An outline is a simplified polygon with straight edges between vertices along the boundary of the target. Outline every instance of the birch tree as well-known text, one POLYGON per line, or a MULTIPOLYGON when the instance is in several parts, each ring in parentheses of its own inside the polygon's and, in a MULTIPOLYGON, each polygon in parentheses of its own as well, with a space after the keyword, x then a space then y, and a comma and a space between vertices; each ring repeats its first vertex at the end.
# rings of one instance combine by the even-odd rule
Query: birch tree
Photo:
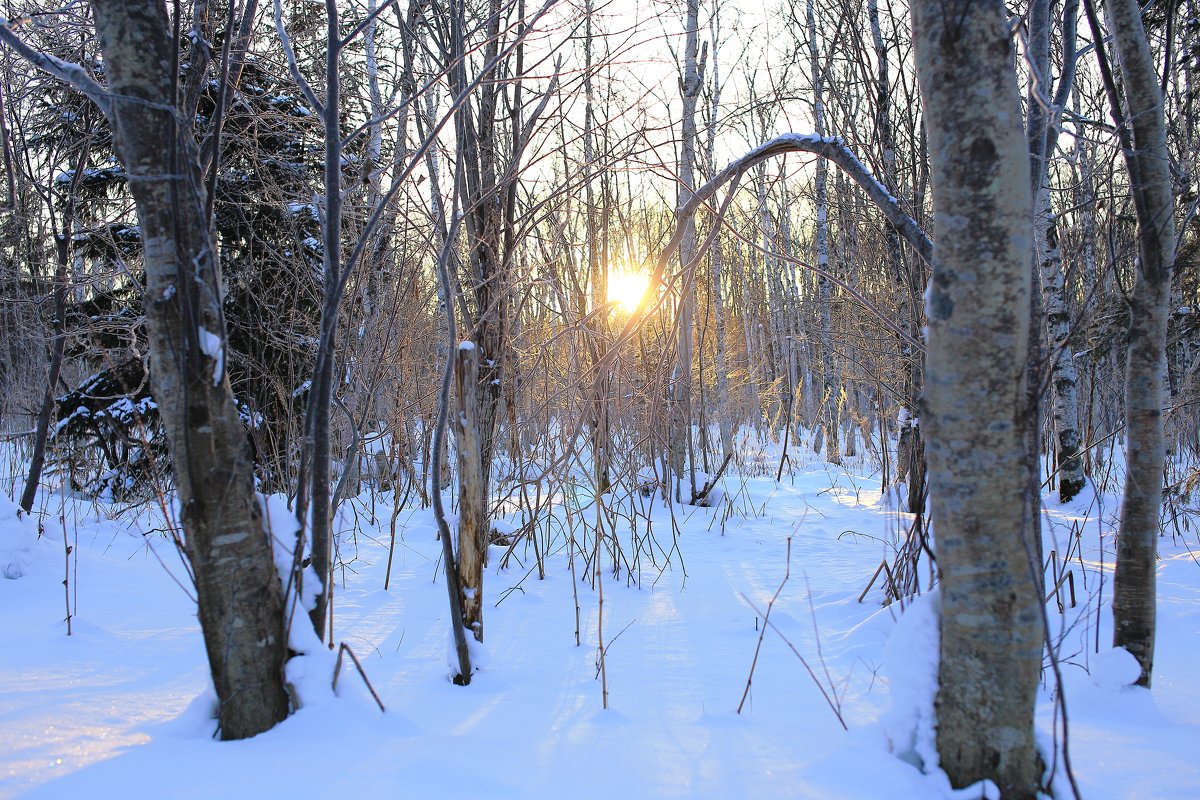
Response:
MULTIPOLYGON (((1138 4, 1132 0, 1107 0, 1105 7, 1118 58, 1125 103, 1119 101, 1115 80, 1100 48, 1096 48, 1119 134, 1137 217, 1137 271, 1134 289, 1128 300, 1130 308, 1125 390, 1127 472, 1122 501, 1113 596, 1114 646, 1127 648, 1142 666, 1138 685, 1151 685, 1156 629, 1156 543, 1160 530, 1165 446, 1162 399, 1172 269, 1175 255, 1176 235, 1169 153, 1167 147, 1162 94, 1138 4)), ((1098 35, 1100 28, 1090 0, 1086 0, 1090 24, 1098 35)))
MULTIPOLYGON (((724 252, 718 243, 710 252, 710 274, 714 332, 715 337, 714 368, 717 395, 716 410, 723 457, 730 455, 734 452, 733 419, 730 397, 727 350, 727 315, 723 282, 724 252)), ((714 0, 709 22, 711 61, 708 104, 708 114, 706 122, 706 159, 707 177, 711 177, 716 167, 716 145, 722 88, 718 55, 720 38, 720 0, 714 0)))
MULTIPOLYGON (((1045 318, 1049 349, 1050 403, 1060 502, 1068 502, 1084 487, 1078 412, 1078 374, 1069 340, 1072 329, 1072 317, 1050 195, 1049 163, 1056 149, 1060 128, 1060 119, 1074 85, 1077 0, 1069 0, 1062 9, 1063 66, 1056 87, 1051 74, 1050 54, 1052 18, 1049 0, 1035 0, 1029 11, 1028 63, 1031 74, 1027 108, 1027 135, 1030 151, 1035 219, 1035 278, 1040 281, 1040 311, 1045 318)), ((1031 413, 1031 442, 1040 440, 1039 414, 1031 413)), ((1035 406, 1041 391, 1041 376, 1037 374, 1030 406, 1035 406)), ((1033 349, 1035 373, 1040 372, 1039 346, 1033 349)), ((1033 331, 1040 331, 1041 320, 1034 319, 1033 331)), ((1034 480, 1041 482, 1035 466, 1034 480)))
MULTIPOLYGON (((695 466, 691 435, 692 415, 692 388, 691 369, 694 353, 695 288, 689 272, 696 257, 696 236, 694 218, 680 216, 681 235, 678 250, 679 260, 684 279, 679 300, 676 324, 678 329, 676 370, 672 380, 669 448, 671 467, 674 474, 674 495, 678 501, 681 497, 681 485, 686 476, 689 483, 689 502, 696 494, 695 466)), ((677 199, 677 208, 681 210, 694 196, 697 139, 696 110, 703 83, 704 61, 699 45, 699 0, 686 0, 684 61, 680 87, 682 101, 677 199)))
POLYGON ((956 788, 991 779, 1005 798, 1035 798, 1042 771, 1034 740, 1033 719, 1043 642, 1040 589, 1031 563, 1030 522, 1020 499, 1028 489, 1024 429, 1018 414, 1025 404, 1025 364, 1030 309, 1031 193, 1011 44, 1003 3, 998 0, 920 0, 912 4, 914 46, 930 144, 934 201, 933 277, 929 293, 928 369, 922 418, 926 433, 932 515, 941 581, 940 656, 936 705, 939 762, 956 788))
MULTIPOLYGON (((826 459, 832 463, 841 463, 837 414, 841 391, 840 369, 833 349, 832 320, 833 287, 829 278, 828 167, 825 159, 817 159, 815 180, 815 247, 818 293, 817 299, 819 319, 817 330, 820 349, 822 385, 819 406, 819 424, 822 435, 815 440, 814 448, 820 450, 820 442, 824 440, 826 459)), ((822 137, 827 136, 824 89, 824 72, 817 44, 817 31, 813 0, 806 0, 807 37, 814 127, 816 135, 822 137)))
MULTIPOLYGON (((248 738, 269 728, 289 714, 283 671, 286 649, 283 594, 258 498, 254 494, 252 458, 225 369, 226 337, 220 302, 220 273, 194 125, 194 110, 180 93, 176 59, 178 42, 163 4, 154 0, 93 0, 92 7, 97 38, 104 58, 107 86, 100 86, 83 68, 34 50, 17 37, 7 20, 0 19, 0 40, 38 67, 83 91, 108 118, 136 205, 144 243, 145 303, 153 368, 150 380, 170 444, 186 550, 195 578, 200 621, 217 697, 221 736, 227 739, 248 738)), ((203 47, 204 31, 197 25, 192 32, 197 47, 203 47)))

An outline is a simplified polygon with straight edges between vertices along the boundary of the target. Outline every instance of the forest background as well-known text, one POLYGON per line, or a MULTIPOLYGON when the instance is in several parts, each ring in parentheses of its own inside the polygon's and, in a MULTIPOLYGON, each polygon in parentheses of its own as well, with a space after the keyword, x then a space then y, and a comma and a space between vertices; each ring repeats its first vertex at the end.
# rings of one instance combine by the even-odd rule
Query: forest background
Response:
MULTIPOLYGON (((3 191, 0 415, 24 512, 46 507, 51 488, 123 507, 158 502, 196 590, 226 738, 254 734, 288 715, 286 608, 301 601, 322 641, 337 640, 329 603, 341 557, 337 510, 363 493, 390 492, 392 509, 431 506, 442 544, 460 683, 471 682, 470 640, 483 640, 482 577, 490 543, 537 542, 530 521, 552 513, 565 486, 587 482, 592 498, 656 493, 669 504, 732 507, 723 476, 781 478, 813 451, 826 463, 871 462, 901 521, 886 568, 885 603, 916 594, 924 564, 959 528, 950 502, 996 502, 997 543, 970 540, 1005 564, 1003 593, 1045 557, 1040 531, 1042 487, 1067 503, 1082 492, 1123 492, 1116 606, 1117 642, 1137 656, 1145 686, 1153 671, 1155 542, 1166 524, 1186 531, 1198 474, 1196 271, 1196 70, 1200 64, 1200 18, 1189 0, 1097 9, 1077 2, 964 7, 950 52, 912 35, 944 23, 898 4, 807 1, 761 14, 700 2, 642 8, 561 3, 173 4, 96 2, 53 10, 11 3, 3 27, 3 191), (934 354, 939 323, 952 318, 967 261, 948 263, 952 235, 938 203, 957 176, 943 131, 1006 124, 980 115, 1019 105, 1021 148, 994 153, 1001 174, 1025 175, 1025 271, 979 273, 1003 279, 945 328, 1006 347, 1004 363, 966 348, 934 354), (270 541, 255 492, 284 495, 300 526, 278 583, 270 541), (966 52, 1009 94, 984 95, 965 56, 938 107, 929 76, 966 52), (933 385, 978 412, 964 421, 979 437, 954 438, 933 385), (213 636, 230 619, 253 619, 227 661, 213 636), (989 440, 986 425, 1008 414, 1014 441, 989 440), (978 30, 1007 50, 1008 63, 971 44, 978 30), (516 510, 523 521, 513 532, 493 523, 516 510)), ((596 571, 605 547, 621 562, 612 520, 568 547, 596 571)), ((972 764, 957 774, 942 750, 953 783, 1027 781, 972 764)), ((1035 646, 1029 661, 1040 666, 1044 622, 1017 608, 1035 646)), ((1029 675, 997 675, 1002 706, 1029 675)), ((998 696, 968 668, 970 693, 998 696)), ((1001 629, 1017 630, 976 587, 1001 629)))

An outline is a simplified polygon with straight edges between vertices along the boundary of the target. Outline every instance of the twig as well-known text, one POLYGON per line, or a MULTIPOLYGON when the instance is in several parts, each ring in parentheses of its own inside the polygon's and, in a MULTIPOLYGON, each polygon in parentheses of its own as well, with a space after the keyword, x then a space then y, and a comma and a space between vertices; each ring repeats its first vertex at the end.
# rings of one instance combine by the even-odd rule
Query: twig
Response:
POLYGON ((737 712, 740 716, 749 693, 757 661, 765 635, 770 613, 774 605, 790 577, 790 554, 792 537, 790 536, 786 539, 787 551, 787 558, 784 578, 769 602, 765 614, 759 613, 743 592, 742 596, 761 617, 763 617, 764 624, 760 632, 750 670, 737 712))
POLYGON ((337 685, 341 670, 343 653, 348 653, 369 691, 382 712, 386 712, 384 705, 375 691, 364 670, 360 662, 347 643, 342 642, 339 649, 332 681, 332 690, 336 693, 337 685))
POLYGON ((881 560, 881 564, 877 567, 870 580, 860 595, 857 602, 861 605, 866 595, 871 589, 886 565, 886 560, 881 560))
MULTIPOLYGON (((770 622, 767 616, 762 615, 754 604, 743 592, 742 596, 756 613, 764 617, 764 631, 768 625, 779 635, 782 640, 801 662, 831 709, 844 730, 849 730, 836 703, 830 696, 805 658, 778 628, 774 623, 770 622)), ((748 681, 747 690, 750 686, 748 681)))

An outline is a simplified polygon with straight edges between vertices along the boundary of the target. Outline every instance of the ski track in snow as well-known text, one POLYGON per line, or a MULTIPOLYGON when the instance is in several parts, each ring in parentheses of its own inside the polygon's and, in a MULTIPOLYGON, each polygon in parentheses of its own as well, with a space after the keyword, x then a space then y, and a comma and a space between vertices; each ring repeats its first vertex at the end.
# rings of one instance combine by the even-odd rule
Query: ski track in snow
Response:
MULTIPOLYGON (((726 480, 735 512, 675 507, 679 550, 672 549, 671 513, 659 497, 648 501, 656 544, 637 548, 622 534, 624 554, 641 572, 614 574, 608 552, 600 557, 609 709, 603 711, 597 670, 599 597, 576 554, 582 645, 576 646, 571 574, 560 527, 539 581, 532 548, 518 546, 506 569, 498 567, 505 548, 493 547, 485 581, 485 664, 468 689, 451 685, 446 600, 432 518, 425 511, 401 511, 390 588, 383 591, 389 508, 358 508, 358 533, 343 529, 334 606, 336 636, 352 646, 388 710, 380 715, 349 660, 343 666, 336 700, 315 691, 286 723, 250 741, 212 742, 207 670, 193 605, 145 545, 150 540, 173 571, 182 571, 167 541, 139 535, 126 519, 80 521, 77 614, 70 639, 63 634, 62 541, 33 542, 34 564, 20 580, 0 581, 0 764, 0 797, 289 797, 370 796, 516 798, 945 798, 939 782, 891 754, 878 720, 890 705, 883 649, 900 609, 880 608, 878 583, 862 605, 856 599, 889 547, 896 521, 871 479, 818 468, 777 484, 770 479, 726 480), (744 712, 736 714, 763 626, 759 615, 779 590, 770 617, 834 696, 851 731, 845 733, 803 665, 773 630, 765 633, 744 712), (791 536, 791 576, 780 591, 791 536)), ((1141 690, 1100 688, 1080 669, 1065 665, 1072 716, 1072 748, 1085 797, 1197 797, 1200 787, 1193 751, 1199 734, 1200 694, 1191 679, 1200 628, 1199 567, 1182 553, 1165 554, 1161 580, 1162 628, 1154 697, 1141 690)), ((1038 719, 1048 736, 1051 706, 1044 697, 1038 719)), ((1079 623, 1066 641, 1095 634, 1079 623)), ((591 533, 576 531, 590 552, 591 533)))

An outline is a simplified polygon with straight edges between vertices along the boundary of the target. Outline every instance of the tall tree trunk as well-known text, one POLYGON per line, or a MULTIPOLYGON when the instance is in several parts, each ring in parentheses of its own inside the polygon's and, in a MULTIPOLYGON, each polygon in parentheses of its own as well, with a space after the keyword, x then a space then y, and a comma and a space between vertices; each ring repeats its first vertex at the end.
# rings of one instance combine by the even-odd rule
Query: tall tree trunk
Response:
MULTIPOLYGON (((67 308, 68 276, 74 232, 74 212, 79 186, 90 149, 90 137, 82 147, 76 161, 69 190, 64 202, 61 227, 55 231, 56 267, 54 277, 52 334, 51 353, 46 387, 37 417, 33 448, 25 485, 18 506, 27 514, 31 512, 44 465, 49 436, 49 427, 55 404, 55 389, 59 381, 65 350, 65 327, 67 308)), ((53 207, 50 211, 53 226, 53 207)))
POLYGON ((462 604, 463 625, 479 642, 483 642, 483 620, 482 615, 484 554, 486 550, 487 516, 483 491, 478 432, 476 416, 478 405, 476 397, 478 374, 478 355, 473 343, 463 341, 455 353, 455 395, 457 404, 454 423, 460 493, 457 538, 458 545, 457 558, 462 604))
MULTIPOLYGON (((318 346, 306 408, 306 449, 309 455, 308 495, 311 506, 306 520, 304 502, 297 502, 301 525, 311 524, 312 567, 322 583, 315 605, 309 614, 316 633, 322 641, 326 641, 327 611, 331 592, 333 548, 331 479, 330 475, 331 439, 330 418, 333 399, 333 385, 338 348, 337 339, 343 268, 341 242, 343 196, 341 179, 342 159, 342 139, 340 131, 340 49, 339 18, 335 0, 326 0, 325 98, 321 109, 325 142, 324 179, 325 203, 321 212, 323 264, 323 295, 318 346)), ((331 634, 327 642, 332 649, 333 642, 331 634)))
POLYGON ((1011 41, 1003 3, 998 0, 919 0, 912 4, 914 45, 932 157, 935 222, 933 277, 929 293, 928 371, 922 419, 926 434, 931 500, 941 584, 939 684, 935 703, 939 760, 955 788, 990 778, 1006 798, 1036 798, 1042 770, 1034 739, 1033 715, 1041 664, 1043 632, 1039 592, 1025 539, 1031 527, 1020 499, 1028 489, 1024 429, 1019 416, 1025 404, 1025 369, 1030 303, 1031 202, 1027 149, 1020 123, 1011 41))
POLYGON ((1078 373, 1070 341, 1072 318, 1060 251, 1058 245, 1055 215, 1050 207, 1049 187, 1044 184, 1038 191, 1035 212, 1035 237, 1050 347, 1051 391, 1051 408, 1058 475, 1059 501, 1065 503, 1074 498, 1084 487, 1082 448, 1078 408, 1078 373))
MULTIPOLYGON (((908 341, 920 326, 919 305, 911 300, 920 295, 919 267, 905 264, 900 235, 893 225, 883 229, 888 260, 895 282, 901 330, 899 349, 905 380, 898 423, 897 462, 894 480, 897 484, 906 483, 908 490, 907 511, 919 515, 923 514, 924 486, 924 448, 918 425, 918 400, 921 392, 922 354, 914 352, 908 341)), ((882 182, 890 194, 898 195, 899 183, 896 160, 896 144, 891 111, 891 84, 887 50, 883 38, 879 15, 878 0, 869 0, 867 8, 877 66, 875 114, 875 133, 882 151, 882 182)))
MULTIPOLYGON (((723 282, 723 254, 719 236, 715 239, 710 255, 710 274, 715 342, 714 365, 717 405, 716 413, 721 441, 723 458, 734 452, 733 417, 729 387, 725 298, 723 282)), ((707 124, 706 162, 707 166, 706 174, 710 179, 716 171, 716 160, 717 121, 720 107, 721 88, 718 56, 720 4, 714 2, 714 8, 709 22, 711 58, 711 99, 707 124)))
MULTIPOLYGON (((608 264, 601 261, 601 237, 607 242, 608 194, 602 190, 605 208, 597 210, 594 183, 596 165, 595 151, 594 76, 593 50, 594 44, 594 9, 592 0, 587 0, 585 8, 584 71, 585 104, 583 138, 585 179, 585 241, 592 298, 592 310, 599 312, 592 315, 590 325, 592 346, 588 351, 593 353, 597 362, 603 358, 608 336, 607 326, 608 310, 601 311, 607 302, 607 274, 608 264)), ((598 494, 610 489, 611 435, 609 429, 611 394, 608 376, 600 376, 593 404, 593 415, 591 431, 593 464, 598 494)))
POLYGON ((152 361, 151 383, 170 445, 187 551, 195 575, 201 625, 219 703, 220 734, 227 739, 252 737, 286 717, 289 707, 283 673, 286 650, 282 590, 253 484, 253 470, 246 432, 236 410, 225 368, 226 339, 220 303, 220 279, 215 244, 205 213, 206 198, 191 121, 176 106, 173 46, 164 5, 156 1, 92 0, 96 28, 112 98, 110 118, 117 152, 127 171, 143 234, 146 281, 145 301, 152 361))
POLYGON ((1165 454, 1162 397, 1171 278, 1177 240, 1162 96, 1138 4, 1132 0, 1108 0, 1105 5, 1116 46, 1127 109, 1114 105, 1112 111, 1123 119, 1117 126, 1127 131, 1121 142, 1137 214, 1138 266, 1134 290, 1129 299, 1131 320, 1128 338, 1125 393, 1126 422, 1126 476, 1118 535, 1113 604, 1115 646, 1129 650, 1141 664, 1140 686, 1151 686, 1156 627, 1156 541, 1159 536, 1165 454))
MULTIPOLYGON (((1077 405, 1077 375, 1068 342, 1071 318, 1047 181, 1049 162, 1055 152, 1059 133, 1059 118, 1071 92, 1074 78, 1077 0, 1070 0, 1064 5, 1062 38, 1065 65, 1054 90, 1050 62, 1052 16, 1049 0, 1034 0, 1029 9, 1028 63, 1031 73, 1027 107, 1027 134, 1031 163, 1031 187, 1035 200, 1033 268, 1032 279, 1037 289, 1032 295, 1029 402, 1026 416, 1032 487, 1041 484, 1040 443, 1044 349, 1042 319, 1054 349, 1049 355, 1051 418, 1058 471, 1060 501, 1067 502, 1084 487, 1077 405)), ((1040 519, 1040 491, 1028 493, 1032 506, 1031 518, 1036 528, 1040 519)), ((1035 541, 1041 562, 1040 534, 1035 541)))
MULTIPOLYGON (((694 350, 695 285, 686 273, 681 288, 676 324, 678 328, 676 368, 672 383, 669 452, 676 487, 675 495, 678 500, 685 487, 690 501, 696 494, 695 466, 692 451, 691 428, 691 373, 694 350), (685 479, 689 484, 680 488, 685 479)), ((699 54, 698 33, 699 0, 686 0, 684 70, 680 85, 682 102, 680 130, 680 160, 678 176, 677 209, 682 209, 692 197, 695 186, 696 108, 702 85, 703 65, 699 54)), ((696 239, 694 217, 688 216, 683 222, 683 233, 678 248, 680 265, 685 271, 696 258, 696 239)))
MULTIPOLYGON (((826 460, 832 463, 840 463, 838 414, 841 398, 841 381, 840 366, 833 348, 832 321, 833 284, 826 276, 829 272, 828 219, 828 166, 825 159, 818 159, 816 166, 815 187, 816 198, 815 245, 817 268, 819 318, 817 334, 820 349, 822 384, 820 396, 819 421, 825 444, 826 460)), ((815 132, 820 137, 826 137, 823 74, 817 44, 817 31, 813 0, 806 0, 807 39, 815 132)))

